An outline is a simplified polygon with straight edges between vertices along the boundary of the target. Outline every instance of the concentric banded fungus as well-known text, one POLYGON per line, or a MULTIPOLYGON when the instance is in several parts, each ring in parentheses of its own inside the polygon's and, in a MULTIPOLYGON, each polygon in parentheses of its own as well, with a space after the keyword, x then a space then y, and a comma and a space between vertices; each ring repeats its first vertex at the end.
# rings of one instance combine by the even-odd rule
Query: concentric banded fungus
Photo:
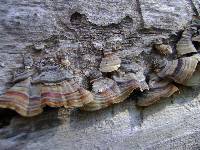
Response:
POLYGON ((106 78, 102 78, 95 80, 92 86, 94 101, 93 101, 88 104, 87 104, 83 107, 80 109, 87 111, 93 111, 101 109, 109 106, 115 103, 117 103, 121 101, 122 100, 121 95, 122 97, 121 92, 119 88, 116 83, 112 79, 106 78))
POLYGON ((172 79, 176 82, 180 84, 184 85, 187 80, 191 78, 196 68, 198 61, 196 58, 192 57, 184 57, 186 58, 182 58, 175 60, 169 61, 165 60, 162 64, 161 62, 159 69, 155 70, 157 71, 157 75, 162 78, 168 78, 172 79))
POLYGON ((173 53, 172 48, 170 45, 162 44, 155 44, 154 47, 161 55, 169 55, 173 53))
POLYGON ((78 84, 71 80, 72 81, 65 81, 67 80, 63 81, 63 82, 55 84, 42 84, 41 87, 41 101, 47 105, 53 107, 59 107, 63 106, 67 108, 70 108, 81 107, 86 104, 91 102, 93 99, 93 97, 91 93, 78 85, 78 84))
POLYGON ((41 73, 37 78, 33 79, 33 83, 37 84, 41 84, 41 100, 46 104, 53 107, 57 107, 64 106, 68 108, 69 107, 81 107, 85 104, 90 103, 93 99, 92 94, 88 91, 81 87, 73 80, 73 76, 68 71, 59 69, 55 70, 54 69, 52 70, 48 70, 41 73))
MULTIPOLYGON (((128 82, 131 79, 138 80, 136 81, 140 83, 140 90, 142 91, 148 89, 148 86, 146 82, 146 77, 144 75, 144 68, 140 65, 136 64, 138 63, 129 62, 127 63, 123 63, 120 68, 120 72, 121 71, 125 73, 123 76, 129 79, 128 82)), ((116 81, 116 76, 114 76, 115 78, 116 81)))
POLYGON ((118 86, 122 89, 127 89, 129 88, 133 90, 136 89, 140 89, 140 91, 145 91, 143 90, 149 89, 149 88, 144 78, 144 81, 141 76, 143 75, 141 75, 139 79, 136 74, 132 73, 126 73, 128 74, 124 74, 120 76, 113 76, 113 79, 117 82, 118 86))
POLYGON ((53 107, 59 107, 64 106, 67 108, 81 107, 86 104, 92 101, 93 99, 92 93, 88 91, 81 87, 76 83, 74 81, 71 74, 65 70, 61 70, 52 66, 46 66, 38 76, 34 77, 29 77, 23 81, 17 83, 4 94, 0 98, 0 108, 9 108, 14 110, 23 116, 31 117, 36 115, 42 112, 42 108, 47 105, 53 107))
POLYGON ((94 101, 86 105, 82 108, 80 109, 88 111, 93 111, 101 109, 109 106, 113 104, 122 102, 123 101, 129 97, 132 92, 136 89, 141 89, 142 91, 144 87, 142 87, 142 86, 131 74, 127 74, 119 77, 115 76, 114 79, 114 80, 107 78, 99 78, 96 80, 94 80, 93 87, 93 89, 94 101))
POLYGON ((150 90, 146 90, 143 94, 142 92, 142 96, 138 98, 137 105, 140 106, 148 106, 158 101, 162 98, 170 97, 172 95, 179 90, 178 89, 175 85, 174 85, 168 81, 166 80, 159 79, 158 77, 156 77, 152 78, 149 82, 149 84, 150 90))
POLYGON ((103 57, 101 62, 100 65, 100 71, 103 72, 112 72, 116 70, 118 70, 118 67, 119 69, 121 63, 121 59, 117 56, 114 54, 113 53, 105 55, 104 59, 103 57))
POLYGON ((41 113, 42 111, 42 104, 40 100, 40 95, 38 95, 40 90, 36 88, 34 89, 37 91, 33 91, 31 87, 31 78, 29 78, 21 82, 17 83, 11 88, 3 95, 0 98, 0 107, 3 108, 7 108, 12 109, 19 113, 20 115, 29 117, 34 116, 41 113), (37 93, 36 95, 34 94, 37 93))
POLYGON ((200 82, 198 63, 200 60, 199 52, 195 49, 199 49, 199 29, 198 22, 193 20, 194 24, 183 32, 182 36, 176 46, 177 50, 178 59, 170 61, 164 59, 172 59, 174 56, 167 57, 163 57, 151 52, 146 46, 153 42, 154 49, 162 55, 165 56, 173 53, 172 47, 165 43, 175 44, 175 36, 170 36, 168 40, 164 38, 169 34, 154 34, 147 36, 148 40, 143 42, 146 38, 140 32, 132 34, 132 20, 129 24, 130 19, 121 21, 119 25, 100 28, 94 30, 90 32, 90 29, 94 27, 80 16, 76 14, 71 20, 73 30, 79 27, 84 28, 84 31, 89 31, 86 35, 81 31, 76 35, 68 33, 74 37, 57 36, 45 39, 38 45, 27 46, 28 50, 32 49, 35 51, 24 55, 24 67, 14 74, 13 82, 14 86, 7 90, 7 92, 0 97, 0 108, 8 108, 14 110, 23 116, 34 116, 42 112, 45 106, 55 107, 78 108, 88 111, 98 110, 123 101, 129 97, 131 93, 140 90, 142 95, 138 100, 137 105, 142 106, 148 106, 165 97, 169 97, 179 90, 173 83, 176 82, 183 85, 190 86, 197 86, 200 82), (151 71, 152 62, 154 65, 156 75, 151 76, 148 85, 146 78, 151 71), (102 31, 107 30, 96 39, 94 32, 102 31), (91 92, 79 86, 76 80, 89 89, 91 88, 91 92), (101 58, 100 69, 96 70, 98 65, 101 58), (103 51, 103 59, 100 52, 103 51), (76 40, 77 36, 80 37, 78 41, 76 40), (88 72, 93 71, 90 76, 88 72), (154 39, 161 39, 154 42, 154 39), (107 31, 112 30, 111 34, 107 31), (119 49, 120 53, 116 54, 119 49), (192 39, 192 34, 195 35, 192 39))
POLYGON ((192 36, 190 30, 191 29, 186 29, 183 33, 181 38, 179 42, 178 42, 176 46, 178 57, 182 57, 180 56, 191 53, 197 52, 197 51, 192 42, 192 38, 191 40, 192 36))

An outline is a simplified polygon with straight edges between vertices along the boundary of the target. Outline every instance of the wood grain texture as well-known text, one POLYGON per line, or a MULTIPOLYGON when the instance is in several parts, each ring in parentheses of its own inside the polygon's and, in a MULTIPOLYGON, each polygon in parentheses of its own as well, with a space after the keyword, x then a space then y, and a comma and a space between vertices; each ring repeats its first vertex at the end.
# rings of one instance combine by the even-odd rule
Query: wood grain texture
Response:
MULTIPOLYGON (((138 67, 132 67, 128 65, 124 68, 137 72, 142 79, 142 74, 148 72, 150 59, 148 57, 152 50, 151 45, 155 39, 168 39, 172 32, 177 38, 170 38, 171 42, 178 41, 177 37, 182 29, 190 22, 193 14, 192 7, 190 1, 184 0, 176 0, 172 1, 162 0, 112 0, 107 1, 103 0, 38 0, 0 0, 0 94, 4 93, 9 88, 14 85, 10 82, 12 78, 12 72, 17 68, 21 67, 23 62, 22 53, 32 52, 35 47, 43 45, 47 50, 52 51, 59 49, 67 49, 70 56, 71 67, 77 69, 77 78, 81 85, 87 87, 87 83, 84 83, 84 75, 88 75, 89 70, 95 68, 99 65, 102 56, 101 43, 105 44, 108 40, 122 39, 120 50, 115 53, 126 65, 133 61, 138 67), (82 76, 78 76, 81 71, 82 69, 82 76)), ((92 113, 77 111, 69 113, 64 109, 49 110, 39 116, 30 119, 26 119, 19 117, 15 113, 8 125, 0 129, 0 145, 1 149, 22 149, 26 150, 37 149, 94 149, 174 149, 178 147, 184 149, 198 149, 199 145, 199 89, 184 89, 181 95, 167 99, 145 109, 136 108, 134 104, 137 94, 132 96, 130 100, 107 109, 92 113)), ((199 4, 198 0, 192 0, 197 12, 199 12, 199 4)), ((5 116, 6 112, 0 110, 2 121, 5 116)))

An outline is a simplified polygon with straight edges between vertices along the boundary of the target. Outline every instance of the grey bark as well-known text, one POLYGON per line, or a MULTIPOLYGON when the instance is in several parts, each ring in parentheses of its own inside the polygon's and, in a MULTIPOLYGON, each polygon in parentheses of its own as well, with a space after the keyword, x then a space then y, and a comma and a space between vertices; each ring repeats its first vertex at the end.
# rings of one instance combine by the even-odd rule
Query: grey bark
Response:
MULTIPOLYGON (((151 50, 150 44, 153 40, 161 38, 168 39, 171 34, 177 35, 186 26, 190 23, 193 14, 200 13, 200 4, 198 0, 172 0, 174 1, 163 0, 76 0, 0 0, 0 7, 0 94, 4 93, 11 85, 12 71, 22 65, 22 58, 21 54, 29 52, 32 46, 39 44, 44 45, 50 50, 63 48, 67 48, 72 51, 71 55, 72 67, 88 72, 87 68, 96 68, 98 64, 89 65, 92 61, 95 62, 99 60, 99 56, 101 52, 95 50, 96 43, 104 42, 113 38, 121 36, 124 40, 122 44, 122 49, 118 54, 122 60, 132 60, 134 57, 140 65, 145 67, 146 64, 144 56, 149 54, 151 50), (78 60, 77 56, 83 56, 82 60, 78 60)), ((47 110, 44 114, 30 119, 23 118, 14 113, 0 109, 2 118, 7 118, 6 123, 0 130, 0 149, 40 149, 44 150, 63 149, 198 149, 200 140, 199 133, 200 114, 199 101, 199 89, 194 89, 184 88, 181 95, 175 95, 174 97, 160 101, 159 103, 144 109, 135 107, 135 100, 134 96, 124 102, 100 111, 92 112, 88 113, 77 110, 70 112, 62 108, 60 109, 47 110)))

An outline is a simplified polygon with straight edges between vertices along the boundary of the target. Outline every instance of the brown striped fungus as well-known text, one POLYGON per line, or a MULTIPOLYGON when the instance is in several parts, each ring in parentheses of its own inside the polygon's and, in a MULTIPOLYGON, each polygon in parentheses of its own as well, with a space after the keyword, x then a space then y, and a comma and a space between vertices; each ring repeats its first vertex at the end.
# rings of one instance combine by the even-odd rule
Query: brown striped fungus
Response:
MULTIPOLYGON (((117 103, 123 102, 125 100, 129 97, 137 100, 136 105, 144 107, 145 106, 149 106, 162 99, 171 96, 179 91, 178 85, 187 86, 198 86, 200 82, 200 77, 199 52, 194 42, 200 43, 199 33, 193 31, 192 27, 187 27, 182 33, 182 35, 173 48, 170 44, 163 42, 153 43, 152 47, 157 53, 151 53, 152 58, 146 62, 148 69, 143 69, 143 62, 136 62, 136 58, 132 58, 132 60, 127 61, 125 57, 121 58, 122 52, 118 52, 117 48, 123 49, 123 46, 107 47, 103 46, 107 44, 102 44, 102 48, 99 49, 94 46, 96 54, 91 52, 91 58, 88 54, 78 58, 76 57, 77 51, 68 49, 67 46, 57 51, 40 51, 27 53, 23 55, 24 61, 23 67, 19 68, 14 72, 12 81, 13 86, 7 90, 4 94, 0 96, 0 108, 8 108, 14 110, 21 115, 27 117, 31 117, 40 114, 45 106, 54 107, 79 108, 84 111, 93 111, 105 108, 117 103), (91 61, 89 65, 84 63, 84 61, 91 61), (132 93, 136 94, 133 97, 132 93)), ((81 46, 74 47, 78 49, 87 49, 83 42, 81 46)), ((43 46, 37 49, 46 49, 43 46)), ((123 43, 122 37, 119 41, 123 43)), ((126 56, 130 57, 128 53, 126 56)))

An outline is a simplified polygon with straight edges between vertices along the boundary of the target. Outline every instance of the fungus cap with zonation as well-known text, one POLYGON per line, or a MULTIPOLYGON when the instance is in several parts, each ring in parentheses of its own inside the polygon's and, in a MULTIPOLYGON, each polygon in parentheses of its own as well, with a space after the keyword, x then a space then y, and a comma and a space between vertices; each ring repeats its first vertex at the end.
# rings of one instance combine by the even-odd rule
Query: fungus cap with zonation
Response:
POLYGON ((93 95, 88 91, 78 85, 78 84, 71 80, 72 81, 67 81, 65 80, 59 83, 46 83, 48 84, 42 83, 32 84, 31 82, 31 78, 29 78, 25 80, 17 83, 12 87, 4 94, 0 97, 0 108, 7 108, 12 109, 19 113, 20 115, 28 117, 34 116, 39 114, 43 111, 43 107, 47 105, 51 107, 59 107, 63 106, 67 108, 72 108, 81 107, 86 104, 92 101, 93 99, 93 95))
POLYGON ((81 107, 85 104, 90 103, 93 99, 93 97, 90 91, 85 90, 84 88, 79 86, 79 84, 74 81, 73 76, 68 70, 54 69, 55 68, 48 70, 50 69, 45 70, 35 78, 33 79, 32 83, 35 84, 40 84, 41 92, 41 101, 46 105, 53 107, 59 107, 64 106, 67 108, 72 108, 81 107))
POLYGON ((80 109, 87 111, 93 111, 101 109, 109 106, 116 103, 119 103, 127 99, 134 90, 137 89, 143 90, 145 88, 140 82, 135 79, 135 77, 130 74, 124 74, 126 75, 116 77, 118 76, 113 77, 113 80, 108 78, 100 78, 94 81, 93 85, 93 89, 94 101, 86 105, 82 108, 80 109))
POLYGON ((199 64, 198 64, 196 69, 191 78, 185 82, 185 86, 189 86, 194 87, 200 86, 200 68, 199 64))
POLYGON ((121 93, 120 89, 117 85, 112 79, 106 78, 102 78, 95 80, 92 85, 93 101, 87 104, 83 107, 81 108, 82 110, 91 111, 98 110, 109 106, 115 103, 117 103, 121 101, 122 100, 121 97, 122 96, 121 93))
POLYGON ((178 43, 177 42, 176 48, 178 57, 180 57, 186 54, 192 53, 196 53, 197 51, 192 42, 192 35, 190 30, 188 29, 186 29, 182 34, 182 36, 178 43))
POLYGON ((100 64, 100 71, 103 72, 112 72, 116 70, 118 70, 118 67, 119 69, 121 63, 121 59, 117 56, 114 54, 110 54, 106 55, 106 56, 102 58, 102 60, 100 64))
POLYGON ((170 80, 165 80, 161 79, 156 76, 154 76, 154 77, 150 79, 149 84, 150 90, 147 90, 144 92, 142 94, 138 99, 137 104, 139 106, 148 106, 153 104, 160 100, 162 98, 170 97, 170 96, 174 94, 174 93, 179 91, 177 87, 173 84, 168 81, 170 80))
POLYGON ((185 57, 183 58, 182 58, 170 61, 166 60, 165 63, 165 64, 162 68, 158 69, 157 70, 157 75, 162 78, 169 78, 173 80, 177 83, 184 85, 186 81, 190 79, 195 71, 196 67, 198 63, 198 59, 197 59, 194 57, 185 57))
POLYGON ((135 89, 137 88, 141 91, 143 91, 149 88, 148 87, 148 86, 145 80, 145 76, 143 80, 143 76, 141 73, 139 77, 138 78, 137 74, 133 73, 127 73, 119 76, 113 76, 113 78, 117 83, 120 87, 124 88, 131 87, 135 89))
POLYGON ((48 84, 41 84, 41 101, 47 105, 53 107, 59 107, 63 106, 67 108, 72 108, 81 107, 86 104, 92 101, 93 99, 92 93, 88 91, 81 87, 75 82, 73 80, 67 81, 65 80, 60 83, 52 84, 46 83, 48 84))
MULTIPOLYGON (((15 84, 14 86, 7 90, 5 94, 1 96, 0 97, 0 108, 8 108, 14 110, 18 113, 23 116, 29 116, 29 117, 37 115, 41 113, 42 111, 42 107, 43 107, 40 101, 40 99, 38 93, 35 95, 31 95, 31 94, 36 92, 31 91, 31 78, 29 78, 25 80, 15 84)), ((37 88, 38 92, 40 91, 37 88)))

